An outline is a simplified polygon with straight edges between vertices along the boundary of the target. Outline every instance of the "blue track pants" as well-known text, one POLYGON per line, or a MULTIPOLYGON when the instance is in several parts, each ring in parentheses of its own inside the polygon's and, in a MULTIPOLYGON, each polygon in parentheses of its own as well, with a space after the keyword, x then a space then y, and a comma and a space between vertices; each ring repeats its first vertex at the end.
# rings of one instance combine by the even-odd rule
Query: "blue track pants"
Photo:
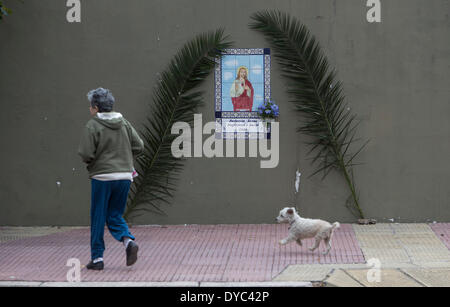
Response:
POLYGON ((131 182, 130 180, 100 181, 92 178, 91 183, 91 256, 92 260, 102 257, 105 249, 104 238, 104 228, 106 224, 112 236, 118 241, 122 241, 124 237, 128 237, 134 240, 134 236, 130 233, 127 225, 123 217, 131 182))

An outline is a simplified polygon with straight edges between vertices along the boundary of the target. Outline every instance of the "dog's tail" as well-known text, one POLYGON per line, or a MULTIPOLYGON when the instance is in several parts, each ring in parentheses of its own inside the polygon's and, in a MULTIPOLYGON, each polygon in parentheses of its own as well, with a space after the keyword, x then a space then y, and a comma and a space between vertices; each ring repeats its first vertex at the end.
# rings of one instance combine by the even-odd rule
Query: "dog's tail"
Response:
POLYGON ((333 223, 331 228, 332 230, 336 229, 340 227, 340 223, 338 222, 334 222, 336 223, 333 223))

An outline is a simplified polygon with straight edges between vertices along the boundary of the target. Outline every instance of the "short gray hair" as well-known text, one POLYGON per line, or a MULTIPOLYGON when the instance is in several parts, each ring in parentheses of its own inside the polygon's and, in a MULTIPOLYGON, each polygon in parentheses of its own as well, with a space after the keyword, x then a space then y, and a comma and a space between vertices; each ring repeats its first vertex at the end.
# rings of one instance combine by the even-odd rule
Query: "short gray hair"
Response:
POLYGON ((95 89, 88 92, 87 96, 89 101, 90 101, 92 108, 97 107, 100 113, 103 112, 108 112, 112 111, 115 100, 110 90, 106 89, 100 87, 100 88, 95 89))

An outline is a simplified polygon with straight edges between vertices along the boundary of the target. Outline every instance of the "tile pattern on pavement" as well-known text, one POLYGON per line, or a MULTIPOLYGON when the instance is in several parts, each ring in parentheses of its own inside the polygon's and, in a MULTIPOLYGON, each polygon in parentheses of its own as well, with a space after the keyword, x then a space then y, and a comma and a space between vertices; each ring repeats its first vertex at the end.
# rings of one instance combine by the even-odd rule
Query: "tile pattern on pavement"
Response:
POLYGON ((419 268, 406 268, 401 270, 416 280, 428 287, 435 287, 450 286, 450 268, 433 268, 429 269, 419 268))
POLYGON ((333 271, 333 267, 325 265, 289 265, 284 271, 274 278, 274 281, 320 281, 324 280, 329 273, 333 271))
POLYGON ((450 223, 435 223, 430 225, 431 228, 435 233, 440 240, 445 244, 448 249, 450 249, 450 223))
MULTIPOLYGON (((394 287, 398 286, 421 287, 450 286, 450 260, 449 243, 450 224, 445 222, 440 224, 382 224, 362 226, 354 225, 356 235, 366 259, 377 258, 381 265, 379 272, 381 277, 379 282, 369 282, 368 276, 369 270, 375 267, 363 269, 359 268, 343 267, 339 270, 333 271, 325 280, 326 284, 332 286, 357 286, 355 282, 366 287, 394 287)), ((370 271, 374 275, 374 270, 370 271)))
POLYGON ((397 269, 385 269, 380 271, 380 276, 379 282, 371 281, 367 278, 368 270, 346 270, 347 274, 348 274, 353 278, 358 281, 366 287, 423 287, 423 285, 417 281, 409 277, 399 270, 397 269))
POLYGON ((343 270, 341 269, 336 269, 326 280, 327 284, 332 286, 347 287, 363 287, 363 285, 343 270))
MULTIPOLYGON (((344 225, 336 232, 331 253, 324 258, 319 252, 312 253, 306 248, 312 244, 312 240, 305 240, 302 248, 294 243, 280 247, 277 242, 287 234, 286 225, 218 225, 160 226, 139 226, 131 228, 141 246, 139 262, 133 267, 124 266, 124 248, 106 232, 105 240, 107 247, 105 254, 106 266, 104 272, 81 271, 83 285, 102 285, 106 282, 113 281, 130 285, 156 286, 195 282, 200 285, 222 285, 226 282, 273 282, 277 285, 301 283, 305 281, 323 281, 330 286, 366 286, 370 287, 389 286, 450 286, 450 223, 429 224, 402 224, 344 225), (381 262, 381 283, 371 283, 367 281, 368 266, 364 260, 377 257, 381 262)), ((68 258, 79 258, 84 265, 89 261, 89 227, 0 227, 0 275, 0 280, 9 285, 22 285, 21 281, 42 281, 38 285, 53 285, 52 281, 62 281, 61 285, 65 285, 66 275, 70 267, 66 266, 68 258)))
POLYGON ((76 227, 16 227, 0 226, 0 243, 10 241, 31 237, 37 237, 66 231, 68 230, 78 228, 76 227))
MULTIPOLYGON (((105 243, 107 248, 104 255, 105 263, 105 271, 95 272, 82 268, 81 273, 81 281, 157 281, 161 282, 174 281, 210 281, 231 282, 254 281, 270 281, 281 273, 288 265, 299 264, 365 263, 364 257, 355 236, 352 226, 343 224, 335 233, 333 240, 333 248, 327 256, 321 255, 319 250, 313 253, 306 248, 313 244, 313 239, 305 240, 302 248, 294 243, 279 247, 278 241, 288 235, 287 225, 259 224, 257 225, 196 225, 160 227, 154 226, 136 226, 131 229, 140 246, 138 263, 131 267, 125 267, 125 254, 123 245, 114 240, 109 233, 105 230, 105 243)), ((83 266, 89 261, 90 255, 89 241, 90 237, 89 227, 44 236, 5 242, 0 244, 0 280, 15 281, 19 280, 30 281, 66 281, 66 276, 71 267, 66 266, 68 258, 78 258, 83 266)))
POLYGON ((366 259, 376 258, 380 260, 381 264, 398 263, 407 263, 420 265, 425 262, 442 262, 450 264, 450 252, 429 225, 425 224, 378 224, 374 225, 353 225, 356 235, 366 259))

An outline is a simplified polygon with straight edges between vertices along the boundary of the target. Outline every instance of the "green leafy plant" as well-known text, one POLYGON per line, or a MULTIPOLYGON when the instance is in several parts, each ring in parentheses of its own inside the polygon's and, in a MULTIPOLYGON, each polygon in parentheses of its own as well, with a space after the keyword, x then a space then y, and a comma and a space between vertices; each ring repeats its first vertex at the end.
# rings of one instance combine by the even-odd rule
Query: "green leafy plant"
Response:
POLYGON ((2 1, 0 1, 0 20, 4 19, 3 18, 3 16, 7 16, 12 13, 12 10, 8 8, 4 5, 2 1))
POLYGON ((175 188, 176 179, 183 167, 183 159, 173 157, 171 150, 171 144, 177 136, 171 134, 171 128, 175 122, 187 122, 192 124, 194 114, 197 108, 203 101, 203 92, 198 89, 199 86, 213 70, 216 64, 216 59, 221 57, 225 49, 231 46, 224 34, 224 30, 220 29, 216 31, 200 34, 183 46, 180 51, 176 54, 162 73, 154 92, 150 115, 143 125, 141 135, 145 144, 144 153, 138 157, 136 168, 139 174, 135 179, 130 191, 127 207, 124 217, 128 220, 143 211, 164 213, 160 207, 160 203, 169 203, 175 188))
POLYGON ((312 137, 312 141, 307 143, 312 146, 308 154, 315 152, 312 158, 313 163, 319 163, 318 168, 311 176, 323 172, 323 179, 334 169, 341 172, 350 190, 351 194, 347 200, 346 205, 352 213, 360 218, 364 218, 355 186, 353 171, 354 159, 367 143, 366 141, 355 153, 350 153, 350 147, 357 139, 355 137, 358 124, 346 105, 341 82, 335 80, 336 73, 330 67, 316 39, 301 22, 287 14, 277 11, 260 11, 251 16, 250 28, 261 32, 267 39, 273 49, 278 62, 281 66, 282 74, 288 82, 288 94, 292 97, 297 111, 303 115, 304 124, 297 130, 312 137))
MULTIPOLYGON (((9 15, 13 12, 10 8, 6 7, 3 3, 3 1, 0 1, 0 22, 4 17, 9 15)), ((23 3, 24 3, 23 0, 17 0, 19 1, 23 3)))

